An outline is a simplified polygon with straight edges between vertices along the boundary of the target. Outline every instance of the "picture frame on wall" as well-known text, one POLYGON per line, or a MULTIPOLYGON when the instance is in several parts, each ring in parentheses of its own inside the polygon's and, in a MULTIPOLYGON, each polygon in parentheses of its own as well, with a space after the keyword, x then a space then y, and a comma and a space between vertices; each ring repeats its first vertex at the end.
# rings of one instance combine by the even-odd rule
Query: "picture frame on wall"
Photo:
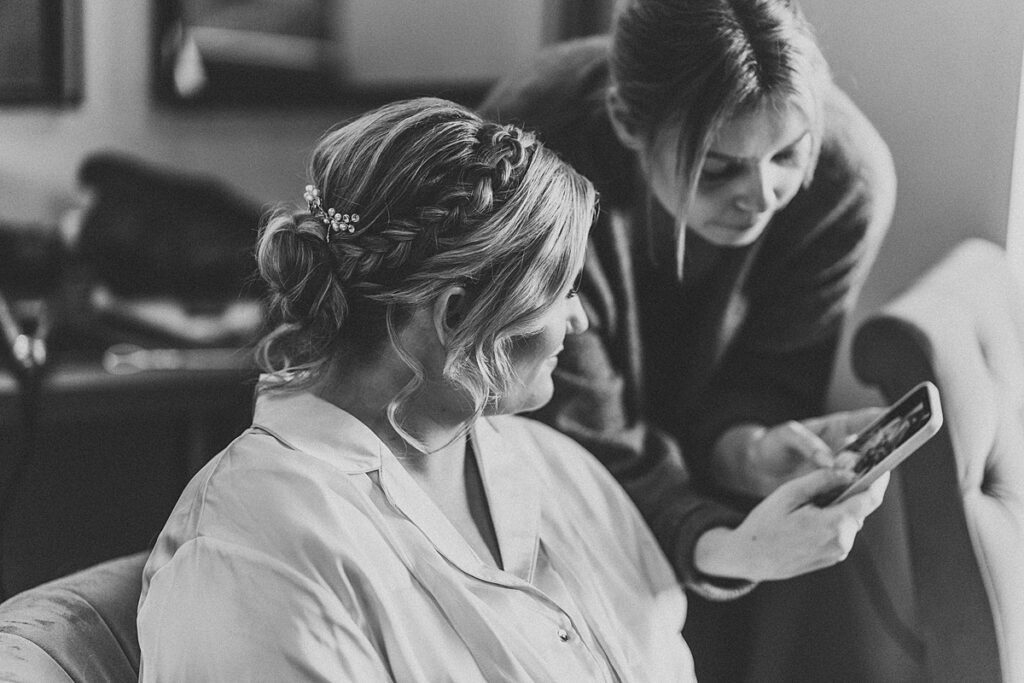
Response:
POLYGON ((83 84, 82 61, 82 0, 18 0, 0 4, 0 105, 73 105, 81 101, 83 84))
POLYGON ((473 105, 495 79, 526 62, 545 44, 565 38, 563 17, 567 0, 360 0, 154 0, 155 94, 159 102, 177 105, 256 106, 312 106, 355 103, 366 104, 404 97, 435 95, 473 105))

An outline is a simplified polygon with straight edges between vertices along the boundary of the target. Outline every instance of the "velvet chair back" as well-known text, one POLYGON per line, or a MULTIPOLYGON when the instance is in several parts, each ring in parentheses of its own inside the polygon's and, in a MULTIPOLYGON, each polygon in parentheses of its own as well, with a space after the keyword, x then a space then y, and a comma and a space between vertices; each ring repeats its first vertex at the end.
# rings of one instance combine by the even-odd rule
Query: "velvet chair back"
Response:
POLYGON ((896 299, 865 321, 855 334, 853 349, 854 371, 863 382, 878 387, 890 401, 923 379, 938 385, 946 421, 941 432, 900 466, 907 517, 914 589, 930 681, 1024 681, 1024 289, 1011 271, 1005 252, 994 243, 972 238, 960 244, 896 299))
POLYGON ((149 552, 143 552, 103 563, 22 592, 0 605, 0 681, 16 683, 37 683, 43 681, 103 682, 108 683, 137 682, 140 656, 136 624, 136 611, 141 589, 142 570, 149 552))

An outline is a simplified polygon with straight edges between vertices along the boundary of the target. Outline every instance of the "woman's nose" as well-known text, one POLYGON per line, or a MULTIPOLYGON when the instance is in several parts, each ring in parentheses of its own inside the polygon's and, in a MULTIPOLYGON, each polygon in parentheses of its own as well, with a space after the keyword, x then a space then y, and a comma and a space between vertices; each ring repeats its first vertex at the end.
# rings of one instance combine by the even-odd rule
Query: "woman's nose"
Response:
POLYGON ((736 201, 737 208, 752 213, 765 213, 773 208, 776 200, 776 196, 774 184, 770 171, 757 167, 750 169, 745 178, 740 192, 737 196, 736 201))
POLYGON ((589 320, 579 296, 575 296, 569 300, 569 309, 567 318, 568 332, 571 334, 579 334, 585 332, 589 326, 589 320))

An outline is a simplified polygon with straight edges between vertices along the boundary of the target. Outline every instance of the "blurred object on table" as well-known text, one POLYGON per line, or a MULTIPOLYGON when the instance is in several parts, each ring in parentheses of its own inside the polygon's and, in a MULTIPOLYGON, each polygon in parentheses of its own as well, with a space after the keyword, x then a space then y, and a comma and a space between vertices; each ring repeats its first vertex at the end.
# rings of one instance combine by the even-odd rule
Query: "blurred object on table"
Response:
POLYGON ((89 300, 93 311, 105 321, 116 326, 123 326, 142 333, 149 333, 163 340, 171 341, 184 346, 243 345, 254 339, 262 320, 262 308, 258 301, 245 299, 199 304, 168 297, 120 297, 103 285, 95 285, 91 290, 89 300))
POLYGON ((84 214, 78 246, 79 256, 98 281, 122 297, 170 296, 186 301, 230 301, 244 295, 259 297, 252 278, 255 268, 253 253, 261 212, 260 206, 216 178, 165 168, 130 156, 100 152, 86 158, 79 171, 79 182, 93 197, 84 214))

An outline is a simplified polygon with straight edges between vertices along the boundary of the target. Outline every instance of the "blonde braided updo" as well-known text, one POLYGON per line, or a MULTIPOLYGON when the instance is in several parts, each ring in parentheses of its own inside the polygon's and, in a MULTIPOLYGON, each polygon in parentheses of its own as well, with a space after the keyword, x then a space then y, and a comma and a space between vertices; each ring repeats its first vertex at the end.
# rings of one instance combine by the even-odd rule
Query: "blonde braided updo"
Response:
POLYGON ((263 224, 257 246, 258 271, 268 286, 271 330, 258 344, 258 361, 277 386, 300 388, 318 380, 337 357, 374 353, 383 344, 392 343, 421 380, 422 374, 398 345, 396 334, 415 307, 427 305, 453 284, 465 287, 472 301, 448 343, 445 377, 465 387, 479 410, 503 393, 514 379, 508 355, 512 339, 532 332, 537 321, 582 267, 588 230, 594 218, 596 195, 592 185, 537 141, 534 136, 515 127, 487 123, 466 108, 440 99, 422 98, 385 105, 325 134, 313 152, 308 174, 323 206, 360 217, 352 229, 326 239, 328 226, 310 211, 279 208, 263 224))

